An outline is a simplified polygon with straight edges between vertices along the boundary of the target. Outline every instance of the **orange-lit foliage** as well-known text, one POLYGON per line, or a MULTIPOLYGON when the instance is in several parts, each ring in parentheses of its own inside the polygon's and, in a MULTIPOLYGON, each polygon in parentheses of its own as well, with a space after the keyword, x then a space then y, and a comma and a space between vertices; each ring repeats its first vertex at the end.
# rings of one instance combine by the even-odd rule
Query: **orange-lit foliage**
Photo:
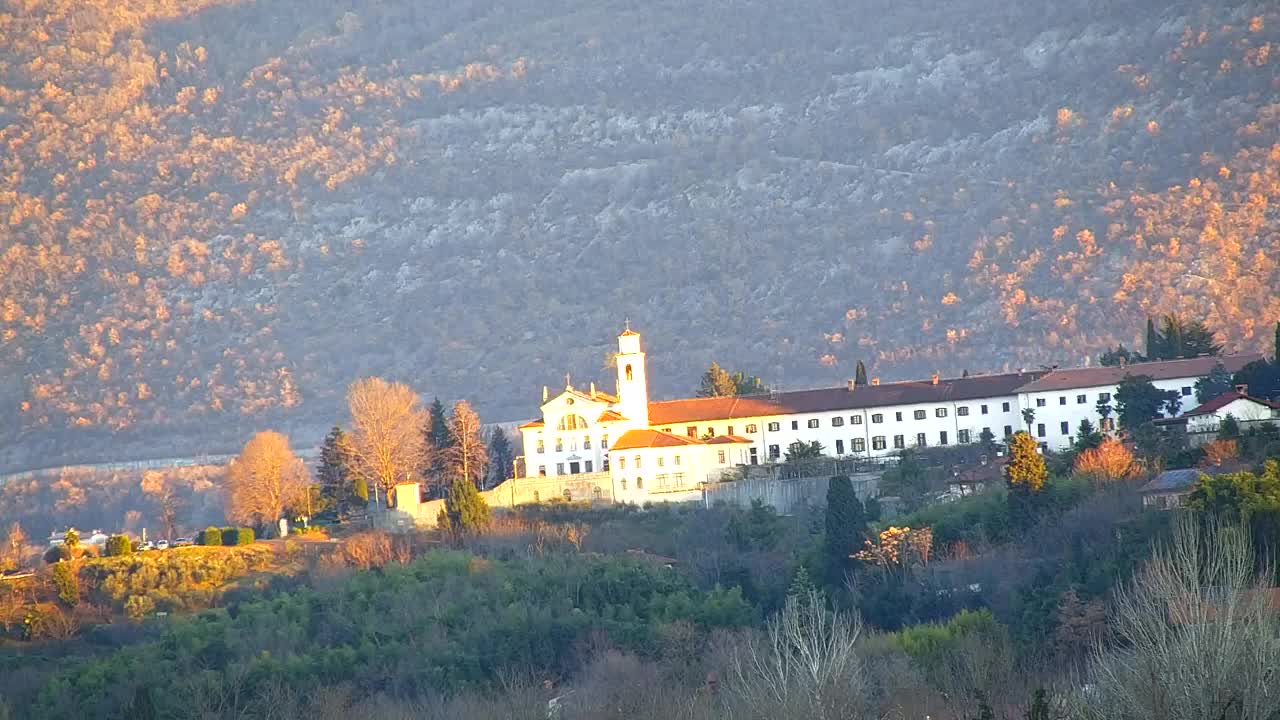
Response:
POLYGON ((1232 439, 1217 439, 1203 445, 1204 457, 1203 463, 1207 466, 1219 466, 1239 456, 1239 450, 1237 441, 1232 439))
POLYGON ((1122 442, 1112 437, 1106 437, 1098 447, 1084 450, 1077 455, 1074 465, 1075 474, 1092 478, 1100 483, 1133 478, 1138 474, 1140 469, 1134 460, 1133 454, 1122 442))

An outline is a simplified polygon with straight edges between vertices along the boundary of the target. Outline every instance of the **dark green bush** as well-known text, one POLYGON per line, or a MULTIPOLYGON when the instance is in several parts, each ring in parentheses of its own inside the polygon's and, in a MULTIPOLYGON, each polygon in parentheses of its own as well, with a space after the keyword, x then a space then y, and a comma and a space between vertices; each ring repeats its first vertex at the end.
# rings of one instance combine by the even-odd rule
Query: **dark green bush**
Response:
POLYGON ((80 597, 80 587, 79 578, 75 568, 71 562, 59 562, 54 564, 51 573, 52 578, 59 600, 69 607, 73 607, 79 603, 80 597))
POLYGON ((104 548, 104 554, 109 557, 130 555, 133 551, 132 542, 128 536, 120 534, 110 536, 104 548))
POLYGON ((210 526, 205 529, 198 537, 198 541, 201 545, 208 546, 219 546, 223 545, 224 539, 223 531, 216 527, 210 526))
POLYGON ((222 544, 226 546, 233 546, 237 544, 237 528, 230 526, 226 526, 221 529, 222 544))
POLYGON ((64 545, 58 545, 49 548, 43 555, 44 562, 48 564, 53 564, 66 559, 70 559, 70 549, 64 545))

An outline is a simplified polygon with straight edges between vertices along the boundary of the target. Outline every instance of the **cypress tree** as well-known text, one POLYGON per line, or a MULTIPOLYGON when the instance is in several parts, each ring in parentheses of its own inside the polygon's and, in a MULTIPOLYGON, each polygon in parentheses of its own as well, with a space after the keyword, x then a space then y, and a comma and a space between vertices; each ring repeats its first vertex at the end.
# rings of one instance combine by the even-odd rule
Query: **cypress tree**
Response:
POLYGON ((1273 345, 1273 364, 1280 366, 1280 321, 1277 321, 1275 327, 1273 345))
POLYGON ((829 585, 838 587, 843 580, 845 571, 850 566, 850 556, 861 549, 866 535, 866 521, 864 509, 856 494, 850 479, 846 476, 836 476, 829 479, 826 498, 827 502, 825 517, 825 545, 827 556, 827 580, 829 585))
POLYGON ((1149 316, 1147 319, 1146 340, 1145 353, 1147 361, 1162 359, 1163 352, 1160 335, 1157 333, 1153 319, 1149 316))
POLYGON ((867 372, 863 361, 859 360, 857 363, 855 375, 855 386, 864 386, 868 384, 867 372))

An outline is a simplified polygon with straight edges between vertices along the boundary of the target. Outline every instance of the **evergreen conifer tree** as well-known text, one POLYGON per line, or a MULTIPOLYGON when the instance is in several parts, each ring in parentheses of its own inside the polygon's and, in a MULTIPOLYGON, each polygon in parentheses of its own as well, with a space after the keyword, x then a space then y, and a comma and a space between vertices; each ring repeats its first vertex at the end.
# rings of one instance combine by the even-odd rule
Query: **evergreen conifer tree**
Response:
POLYGON ((866 536, 866 521, 864 509, 856 494, 851 481, 847 476, 836 476, 829 479, 826 498, 827 502, 825 517, 825 547, 827 555, 827 581, 830 586, 838 586, 843 582, 846 569, 850 566, 850 556, 861 549, 866 536))
POLYGON ((858 360, 855 373, 855 386, 864 386, 868 385, 868 381, 866 368, 862 360, 858 360))
POLYGON ((506 479, 513 471, 512 464, 514 457, 512 448, 506 434, 501 427, 494 427, 490 433, 488 453, 490 466, 490 485, 497 485, 506 479))
POLYGON ((1146 359, 1150 361, 1162 359, 1164 354, 1162 339, 1156 330, 1154 320, 1148 316, 1147 321, 1146 336, 1145 355, 1146 359))
POLYGON ((1090 420, 1086 418, 1080 421, 1075 439, 1073 443, 1074 450, 1078 452, 1096 448, 1102 443, 1103 437, 1090 420))
POLYGON ((454 479, 446 499, 445 507, 438 518, 438 524, 458 536, 477 533, 489 523, 490 508, 473 483, 459 475, 454 479))
POLYGON ((816 591, 816 588, 805 565, 802 562, 797 568, 794 576, 786 592, 786 597, 790 599, 794 598, 797 603, 806 603, 813 595, 816 591))
POLYGON ((1280 368, 1280 321, 1277 321, 1275 326, 1273 344, 1273 364, 1280 368))
POLYGON ((429 409, 426 430, 428 443, 426 469, 424 473, 436 486, 444 485, 444 474, 447 451, 452 446, 449 420, 446 416, 443 403, 436 396, 429 409))
MULTIPOLYGON (((322 445, 317 472, 320 496, 325 506, 335 508, 340 515, 348 511, 352 503, 359 497, 357 477, 359 473, 355 466, 353 452, 348 435, 339 427, 335 426, 326 437, 322 445)), ((365 485, 364 495, 360 502, 367 502, 367 485, 365 485)))

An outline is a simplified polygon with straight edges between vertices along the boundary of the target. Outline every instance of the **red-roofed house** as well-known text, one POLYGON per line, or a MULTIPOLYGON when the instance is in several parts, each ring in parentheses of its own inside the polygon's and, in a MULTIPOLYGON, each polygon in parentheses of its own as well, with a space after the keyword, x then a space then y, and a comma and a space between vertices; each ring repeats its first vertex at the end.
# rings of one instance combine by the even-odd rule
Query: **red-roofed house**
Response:
POLYGON ((1263 399, 1252 397, 1247 394, 1247 387, 1242 386, 1211 399, 1186 413, 1187 433, 1216 433, 1221 423, 1228 415, 1243 424, 1272 420, 1280 417, 1280 404, 1263 399))

